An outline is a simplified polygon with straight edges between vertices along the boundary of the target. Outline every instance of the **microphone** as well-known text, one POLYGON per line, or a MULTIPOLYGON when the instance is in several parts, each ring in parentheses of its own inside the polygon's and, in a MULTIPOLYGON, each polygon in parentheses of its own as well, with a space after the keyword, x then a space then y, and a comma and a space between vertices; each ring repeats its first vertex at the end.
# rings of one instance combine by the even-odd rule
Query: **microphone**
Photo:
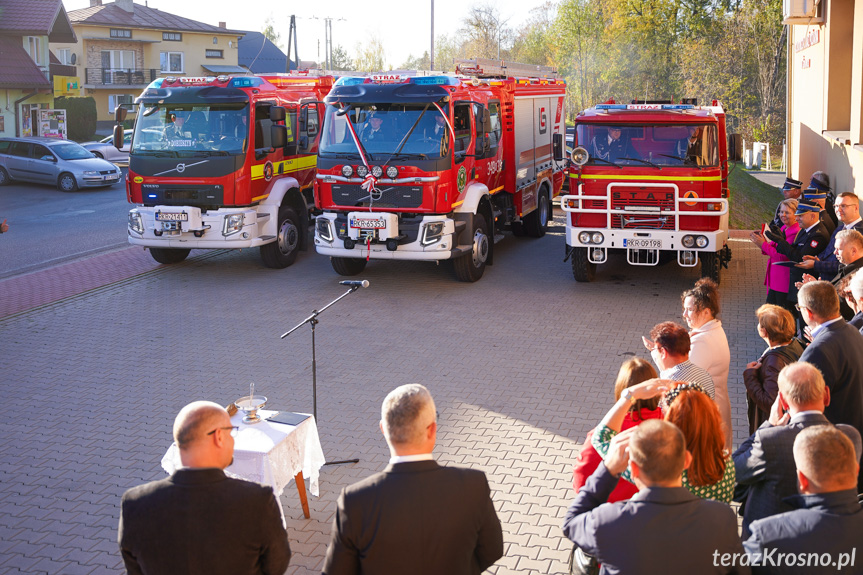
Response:
POLYGON ((339 284, 354 287, 361 287, 366 288, 370 285, 368 280, 347 280, 343 281, 340 281, 339 284))

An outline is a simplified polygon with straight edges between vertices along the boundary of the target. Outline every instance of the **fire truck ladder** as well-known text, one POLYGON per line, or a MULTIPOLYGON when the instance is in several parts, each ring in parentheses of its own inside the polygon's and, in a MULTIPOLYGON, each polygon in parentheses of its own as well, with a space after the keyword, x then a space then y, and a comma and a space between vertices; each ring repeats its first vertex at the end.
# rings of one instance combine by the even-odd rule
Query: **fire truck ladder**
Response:
POLYGON ((553 67, 533 65, 480 58, 472 59, 455 59, 456 73, 468 76, 483 77, 508 77, 513 76, 539 78, 558 78, 557 70, 553 67))

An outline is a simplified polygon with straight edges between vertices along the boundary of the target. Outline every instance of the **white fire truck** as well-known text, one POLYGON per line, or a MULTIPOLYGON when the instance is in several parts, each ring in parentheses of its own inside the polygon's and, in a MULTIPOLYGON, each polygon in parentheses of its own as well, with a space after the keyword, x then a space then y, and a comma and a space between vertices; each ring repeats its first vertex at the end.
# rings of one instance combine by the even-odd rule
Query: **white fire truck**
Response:
POLYGON ((316 219, 314 244, 318 253, 330 256, 335 271, 342 275, 358 275, 370 259, 439 261, 453 259, 457 277, 463 281, 476 282, 493 261, 494 245, 508 228, 516 235, 544 236, 552 213, 552 199, 559 194, 564 177, 563 144, 565 83, 549 68, 477 59, 459 61, 455 75, 415 75, 391 74, 340 78, 325 99, 326 107, 317 162, 316 205, 324 213, 316 219))
POLYGON ((587 282, 594 280, 597 265, 607 263, 609 252, 625 253, 629 265, 655 266, 665 260, 661 255, 674 256, 681 267, 694 267, 701 261, 701 275, 719 282, 721 269, 732 258, 728 242, 729 196, 727 182, 730 161, 727 141, 724 109, 715 101, 709 106, 646 102, 618 105, 613 100, 581 112, 576 119, 575 148, 569 173, 571 194, 562 197, 562 207, 566 212, 566 243, 576 281, 587 282))

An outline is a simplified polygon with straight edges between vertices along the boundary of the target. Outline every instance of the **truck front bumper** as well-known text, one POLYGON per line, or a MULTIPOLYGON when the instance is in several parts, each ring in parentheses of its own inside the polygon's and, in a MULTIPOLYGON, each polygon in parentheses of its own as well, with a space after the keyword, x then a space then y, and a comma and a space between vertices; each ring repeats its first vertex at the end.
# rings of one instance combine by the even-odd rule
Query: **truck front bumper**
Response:
POLYGON ((351 212, 347 214, 325 213, 316 218, 314 240, 316 251, 320 254, 336 257, 400 260, 423 260, 430 261, 450 259, 464 253, 455 246, 455 221, 445 216, 429 215, 410 223, 400 222, 397 214, 381 212, 351 212))
POLYGON ((136 207, 130 211, 127 229, 129 244, 159 248, 202 248, 223 249, 257 247, 275 241, 275 215, 266 211, 266 206, 259 206, 259 211, 254 208, 223 208, 202 213, 200 208, 188 206, 156 206, 154 207, 136 207))

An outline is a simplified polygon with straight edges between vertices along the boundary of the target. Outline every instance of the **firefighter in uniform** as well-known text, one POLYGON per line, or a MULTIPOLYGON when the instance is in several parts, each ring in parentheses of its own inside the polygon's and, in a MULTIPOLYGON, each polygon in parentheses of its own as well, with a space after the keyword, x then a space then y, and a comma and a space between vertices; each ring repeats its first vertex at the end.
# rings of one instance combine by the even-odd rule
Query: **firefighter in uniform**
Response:
POLYGON ((827 194, 811 187, 804 190, 803 198, 816 204, 820 207, 819 219, 831 236, 836 227, 836 225, 830 217, 825 207, 827 194))
MULTIPOLYGON (((799 201, 796 213, 800 227, 800 230, 794 240, 793 244, 789 244, 784 237, 784 233, 778 228, 771 225, 764 235, 770 240, 776 242, 776 250, 794 262, 802 262, 805 255, 815 256, 821 252, 829 241, 830 235, 819 219, 820 207, 813 202, 804 199, 799 201)), ((789 303, 796 303, 798 290, 796 284, 803 281, 804 270, 796 267, 791 267, 787 299, 789 303)), ((802 334, 802 327, 799 312, 795 315, 798 323, 798 331, 802 334)))
MULTIPOLYGON (((793 178, 787 177, 784 184, 780 190, 784 197, 784 199, 798 199, 799 201, 802 191, 802 182, 793 178)), ((781 205, 776 208, 772 224, 780 229, 783 224, 779 216, 781 205)))

